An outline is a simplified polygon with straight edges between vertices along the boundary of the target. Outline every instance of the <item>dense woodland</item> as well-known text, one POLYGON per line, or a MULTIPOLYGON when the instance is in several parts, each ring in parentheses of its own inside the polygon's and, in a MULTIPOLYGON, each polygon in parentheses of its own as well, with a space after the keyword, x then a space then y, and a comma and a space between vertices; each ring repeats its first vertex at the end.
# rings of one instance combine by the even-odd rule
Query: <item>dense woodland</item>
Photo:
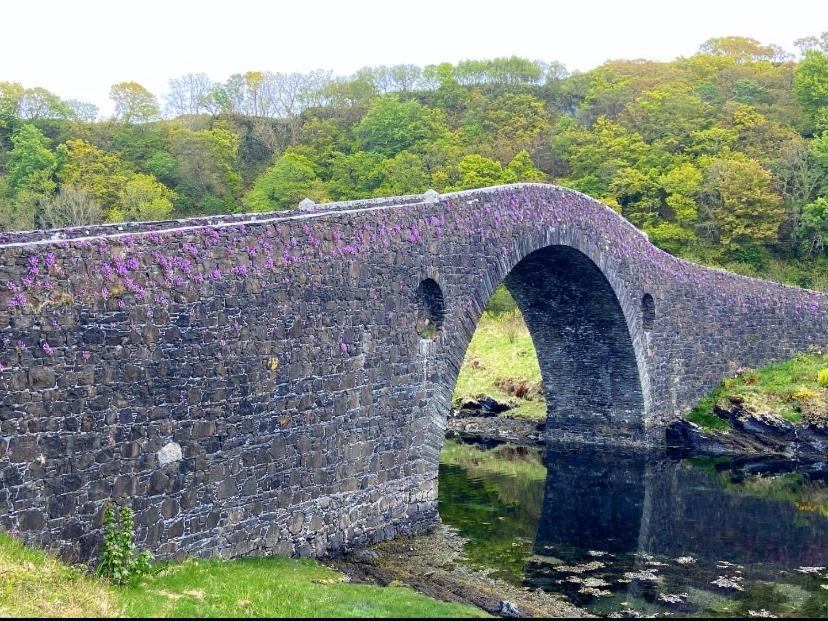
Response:
POLYGON ((306 197, 319 201, 454 190, 525 181, 553 182, 580 190, 605 202, 649 234, 654 243, 671 252, 694 260, 816 288, 828 286, 828 33, 799 40, 797 56, 741 36, 707 40, 695 55, 666 63, 643 60, 614 60, 588 72, 569 74, 562 65, 513 57, 417 67, 412 65, 366 68, 345 79, 326 72, 287 74, 251 71, 214 84, 204 73, 173 78, 164 104, 139 84, 130 81, 111 86, 114 118, 101 121, 94 105, 62 98, 42 88, 0 81, 0 231, 292 208, 306 197))

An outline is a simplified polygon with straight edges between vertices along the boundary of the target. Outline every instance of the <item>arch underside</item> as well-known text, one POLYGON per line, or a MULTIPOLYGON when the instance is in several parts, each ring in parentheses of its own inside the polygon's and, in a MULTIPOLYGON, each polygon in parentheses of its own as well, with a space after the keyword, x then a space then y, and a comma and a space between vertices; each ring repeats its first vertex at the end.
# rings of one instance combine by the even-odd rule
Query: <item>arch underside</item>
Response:
POLYGON ((600 442, 638 443, 643 440, 645 406, 635 353, 626 319, 612 287, 600 269, 585 255, 570 246, 547 246, 530 254, 517 264, 503 280, 521 310, 535 346, 542 376, 547 407, 547 436, 551 439, 572 439, 600 442))

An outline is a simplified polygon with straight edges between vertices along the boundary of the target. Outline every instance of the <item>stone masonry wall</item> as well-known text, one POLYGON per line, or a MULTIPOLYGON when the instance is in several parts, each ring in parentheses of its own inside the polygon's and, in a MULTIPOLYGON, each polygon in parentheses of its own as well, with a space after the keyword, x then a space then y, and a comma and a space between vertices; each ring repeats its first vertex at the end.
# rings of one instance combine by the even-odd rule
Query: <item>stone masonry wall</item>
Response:
POLYGON ((620 216, 584 195, 552 186, 525 184, 447 195, 435 200, 371 201, 298 212, 14 234, 0 236, 0 528, 76 561, 95 555, 103 506, 111 499, 134 507, 139 544, 162 556, 268 553, 317 555, 427 527, 436 517, 436 480, 443 425, 458 370, 485 303, 496 286, 505 279, 524 309, 537 347, 552 408, 548 434, 596 441, 654 445, 663 441, 663 427, 736 368, 763 364, 803 349, 828 346, 828 296, 690 265, 658 250, 620 216), (652 295, 656 315, 649 330, 642 324, 642 299, 652 295), (428 278, 438 284, 443 301, 420 284, 428 278), (440 309, 431 324, 422 309, 440 309))

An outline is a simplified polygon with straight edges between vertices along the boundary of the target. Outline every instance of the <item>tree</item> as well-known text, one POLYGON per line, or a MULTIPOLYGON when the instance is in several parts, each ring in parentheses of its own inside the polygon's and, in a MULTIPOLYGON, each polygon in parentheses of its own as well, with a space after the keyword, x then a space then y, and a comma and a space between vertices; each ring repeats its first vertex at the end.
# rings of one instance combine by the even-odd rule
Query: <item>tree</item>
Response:
POLYGON ((775 239, 782 219, 781 198, 772 191, 772 176, 754 161, 743 157, 714 160, 705 172, 701 200, 710 215, 718 239, 723 246, 733 249, 747 244, 771 242, 775 239))
POLYGON ((665 202, 673 210, 673 217, 678 224, 685 227, 692 227, 698 219, 698 208, 695 198, 703 180, 703 176, 700 170, 690 163, 685 163, 677 166, 659 177, 659 184, 666 195, 665 202))
MULTIPOLYGON (((169 150, 175 161, 175 187, 179 209, 185 212, 206 213, 220 213, 224 211, 235 211, 240 197, 242 181, 237 169, 238 161, 239 137, 225 126, 219 125, 212 128, 197 131, 181 128, 176 129, 169 135, 169 150)), ((153 164, 161 164, 167 167, 167 173, 172 173, 172 163, 168 157, 162 156, 164 161, 155 160, 153 164)))
POLYGON ((303 156, 288 151, 277 160, 276 164, 255 180, 252 188, 244 198, 244 205, 247 210, 261 212, 294 208, 306 197, 318 202, 328 200, 322 182, 317 175, 310 160, 303 156))
POLYGON ((354 135, 360 147, 390 157, 413 146, 420 141, 435 137, 437 132, 430 121, 427 109, 415 101, 401 101, 397 95, 387 95, 377 99, 354 129, 354 135))
POLYGON ((24 87, 19 83, 15 82, 0 82, 0 123, 9 121, 20 116, 20 103, 24 95, 25 91, 24 87))
POLYGON ((169 92, 166 99, 166 111, 173 116, 190 115, 196 115, 203 112, 214 113, 216 108, 213 96, 217 85, 204 73, 188 73, 169 81, 169 92))
POLYGON ((174 194, 152 176, 143 174, 134 174, 125 184, 119 194, 118 206, 108 211, 107 218, 110 222, 162 220, 169 218, 173 208, 174 194))
POLYGON ((409 194, 421 194, 429 188, 430 180, 429 175, 424 166, 421 157, 413 153, 404 151, 389 159, 384 160, 380 166, 380 173, 383 181, 375 194, 383 196, 397 196, 409 194))
POLYGON ((818 113, 828 107, 828 54, 812 49, 805 51, 804 57, 795 68, 794 76, 793 89, 797 99, 802 107, 813 119, 817 118, 818 113))
POLYGON ((382 181, 383 176, 380 167, 383 159, 381 155, 373 152, 358 151, 348 155, 340 153, 334 155, 331 164, 330 178, 326 185, 330 195, 337 200, 348 200, 373 196, 382 181))
POLYGON ((59 97, 45 89, 39 87, 35 87, 24 91, 18 103, 19 107, 17 113, 20 118, 28 120, 45 119, 59 119, 68 117, 68 111, 66 105, 61 101, 59 97))
POLYGON ((789 240, 794 237, 799 226, 805 205, 815 199, 828 177, 828 166, 823 169, 811 147, 806 141, 796 136, 778 150, 778 157, 773 161, 772 170, 774 174, 775 190, 782 197, 785 210, 784 228, 780 231, 782 239, 789 240))
POLYGON ((476 154, 471 154, 462 158, 458 164, 460 179, 454 190, 463 190, 515 182, 516 178, 514 172, 510 170, 505 170, 499 162, 476 154))
POLYGON ((58 157, 60 161, 58 176, 61 186, 70 185, 83 190, 89 194, 96 203, 107 209, 116 207, 122 190, 129 178, 129 172, 123 161, 115 154, 109 153, 86 141, 75 138, 58 147, 58 157))
POLYGON ((122 82, 112 86, 110 90, 110 98, 115 104, 115 118, 125 123, 138 123, 150 121, 158 117, 160 112, 157 100, 146 88, 135 82, 122 82))
POLYGON ((545 182, 547 179, 547 175, 535 167, 527 150, 523 149, 516 154, 507 167, 507 171, 514 176, 516 182, 545 182))
POLYGON ((799 49, 803 55, 807 50, 811 49, 823 52, 828 54, 828 31, 826 31, 817 36, 809 36, 797 39, 794 43, 799 49))
POLYGON ((85 190, 69 185, 60 188, 59 193, 52 199, 43 202, 38 218, 41 228, 60 228, 95 224, 103 222, 104 216, 104 211, 85 190))
POLYGON ((700 53, 730 57, 741 63, 753 61, 781 62, 788 59, 789 55, 781 48, 775 45, 764 45, 752 38, 737 36, 729 36, 708 39, 699 48, 700 53))
POLYGON ((671 88, 648 90, 627 105, 625 110, 630 126, 638 132, 648 142, 658 141, 661 146, 668 151, 675 152, 683 150, 690 141, 690 137, 694 132, 705 129, 710 123, 711 115, 708 105, 703 102, 699 96, 685 89, 671 88))
POLYGON ((12 136, 13 147, 8 154, 8 159, 6 164, 9 186, 14 190, 26 189, 50 193, 55 188, 52 179, 56 165, 56 156, 50 149, 50 142, 36 126, 27 123, 20 126, 12 136))
POLYGON ((543 102, 530 94, 505 93, 493 99, 487 98, 478 93, 472 97, 462 121, 462 129, 468 142, 496 141, 510 145, 511 155, 550 130, 551 126, 543 102))
POLYGON ((798 231, 798 236, 809 253, 817 253, 826 247, 825 241, 828 239, 828 198, 820 198, 815 201, 806 205, 803 211, 802 219, 798 231))
POLYGON ((34 229, 37 215, 45 196, 25 189, 13 194, 4 179, 0 176, 0 231, 30 230, 34 229))
POLYGON ((99 109, 95 104, 91 103, 72 99, 64 101, 63 104, 66 110, 66 114, 68 119, 82 122, 91 123, 97 120, 99 109))

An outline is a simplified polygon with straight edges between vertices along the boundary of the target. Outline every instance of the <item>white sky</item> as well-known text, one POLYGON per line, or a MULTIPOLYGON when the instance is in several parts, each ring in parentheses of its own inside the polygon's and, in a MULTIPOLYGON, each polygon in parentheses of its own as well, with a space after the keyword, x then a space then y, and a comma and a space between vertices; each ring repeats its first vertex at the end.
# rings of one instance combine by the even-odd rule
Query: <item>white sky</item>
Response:
POLYGON ((424 65, 437 62, 513 55, 561 62, 571 69, 590 69, 610 58, 643 58, 666 60, 694 53, 701 42, 713 36, 743 35, 793 51, 793 39, 828 30, 828 0, 613 0, 497 0, 385 0, 223 0, 32 0, 3 2, 0 12, 0 80, 19 81, 28 87, 41 85, 62 97, 94 102, 105 115, 112 111, 107 92, 112 83, 134 79, 159 96, 162 103, 169 79, 188 72, 204 72, 219 82, 231 74, 248 70, 303 71, 320 68, 347 75, 366 65, 409 63, 424 65))

